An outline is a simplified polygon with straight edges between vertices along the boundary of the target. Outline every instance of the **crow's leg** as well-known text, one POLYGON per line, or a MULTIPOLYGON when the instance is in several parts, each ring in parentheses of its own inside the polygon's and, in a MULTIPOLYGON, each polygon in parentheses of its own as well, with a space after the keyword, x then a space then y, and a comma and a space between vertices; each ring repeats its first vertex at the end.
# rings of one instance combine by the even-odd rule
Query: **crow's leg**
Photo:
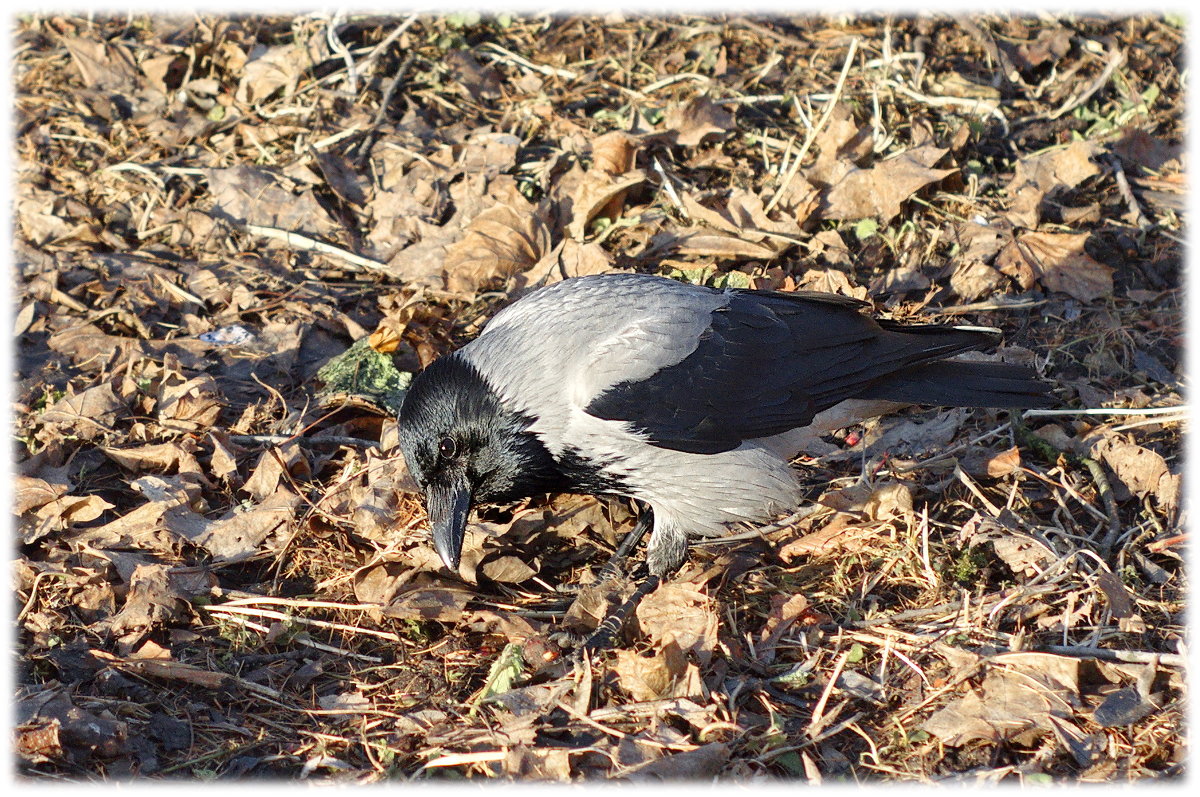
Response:
POLYGON ((609 559, 601 569, 598 575, 597 582, 603 582, 615 576, 627 558, 651 528, 653 524, 653 513, 647 504, 633 499, 639 508, 639 515, 634 527, 625 537, 609 559))
MULTIPOLYGON (((614 552, 601 568, 593 585, 602 584, 616 576, 620 571, 625 561, 651 528, 653 524, 653 515, 648 505, 636 499, 631 499, 639 508, 639 514, 634 527, 623 539, 614 552)), ((569 593, 578 593, 581 588, 580 584, 560 584, 557 588, 558 592, 569 593)))
POLYGON ((592 653, 612 647, 624 624, 643 599, 661 584, 661 577, 656 574, 649 574, 639 581, 634 592, 623 604, 612 611, 583 644, 582 649, 592 653))
POLYGON ((658 525, 652 534, 647 551, 648 574, 637 581, 634 593, 620 606, 610 613, 584 644, 584 650, 599 651, 612 646, 628 618, 636 609, 642 600, 659 586, 664 578, 677 570, 686 559, 687 539, 684 533, 668 525, 658 525))

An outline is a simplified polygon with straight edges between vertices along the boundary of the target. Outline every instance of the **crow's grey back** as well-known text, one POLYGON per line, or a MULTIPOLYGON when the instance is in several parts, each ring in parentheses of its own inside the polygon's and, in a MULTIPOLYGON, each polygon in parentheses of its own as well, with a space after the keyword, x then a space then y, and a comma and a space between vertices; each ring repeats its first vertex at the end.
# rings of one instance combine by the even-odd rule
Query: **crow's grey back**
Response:
MULTIPOLYGON (((642 380, 690 356, 709 327, 713 311, 728 302, 728 296, 722 292, 639 274, 609 274, 568 280, 534 292, 495 315, 478 338, 458 353, 476 366, 509 405, 542 420, 543 435, 560 417, 564 423, 572 410, 580 411, 604 391, 622 382, 642 380)), ((551 434, 546 442, 555 443, 551 434)))

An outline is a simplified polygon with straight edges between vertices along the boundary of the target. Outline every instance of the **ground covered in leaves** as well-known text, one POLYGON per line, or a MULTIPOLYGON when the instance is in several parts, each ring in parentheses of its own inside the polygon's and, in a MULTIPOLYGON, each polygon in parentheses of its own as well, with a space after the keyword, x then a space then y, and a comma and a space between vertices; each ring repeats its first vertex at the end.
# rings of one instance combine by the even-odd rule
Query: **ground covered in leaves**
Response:
POLYGON ((14 24, 15 461, 16 750, 23 775, 40 780, 278 777, 329 780, 788 778, 819 781, 1118 781, 1180 776, 1185 761, 1182 528, 1180 513, 1183 24, 1176 18, 1061 15, 949 17, 491 17, 449 16, 124 17, 29 15, 14 24), (681 575, 645 600, 620 649, 576 667, 553 633, 590 628, 625 585, 591 583, 632 515, 621 501, 561 495, 479 513, 457 578, 440 568, 398 453, 392 407, 408 373, 471 338, 497 309, 539 283, 611 270, 645 271, 718 286, 827 290, 870 300, 882 315, 1003 327, 1006 359, 1036 365, 1053 383, 1060 414, 914 410, 826 435, 800 462, 813 505, 779 524, 696 549, 681 575), (356 343, 354 368, 317 372, 356 343))

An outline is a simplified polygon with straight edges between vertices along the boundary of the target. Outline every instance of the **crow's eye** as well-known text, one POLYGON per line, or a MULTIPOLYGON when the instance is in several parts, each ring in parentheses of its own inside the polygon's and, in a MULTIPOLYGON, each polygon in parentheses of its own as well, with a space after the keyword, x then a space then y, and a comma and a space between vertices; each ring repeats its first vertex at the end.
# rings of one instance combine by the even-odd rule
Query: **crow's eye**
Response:
POLYGON ((452 438, 446 437, 439 442, 438 447, 439 454, 444 458, 447 459, 453 458, 457 452, 457 446, 455 441, 452 438))

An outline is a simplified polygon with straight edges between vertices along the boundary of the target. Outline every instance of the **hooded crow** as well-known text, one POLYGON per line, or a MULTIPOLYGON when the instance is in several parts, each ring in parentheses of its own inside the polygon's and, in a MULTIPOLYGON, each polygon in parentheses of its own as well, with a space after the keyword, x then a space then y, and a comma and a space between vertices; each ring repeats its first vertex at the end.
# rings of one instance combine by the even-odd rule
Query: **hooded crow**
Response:
POLYGON ((469 514, 476 504, 505 502, 548 492, 606 493, 636 498, 651 508, 653 523, 646 561, 652 575, 665 578, 685 561, 689 537, 725 535, 732 525, 763 522, 796 509, 801 497, 799 480, 788 462, 810 438, 817 415, 866 400, 947 406, 1017 408, 1046 406, 1049 387, 1028 368, 998 363, 950 360, 953 355, 994 345, 1000 332, 991 328, 901 324, 863 314, 866 303, 834 294, 708 288, 644 274, 608 274, 570 279, 536 290, 497 314, 473 342, 435 361, 413 379, 399 414, 401 447, 411 474, 425 494, 434 545, 445 565, 456 573, 469 514))

